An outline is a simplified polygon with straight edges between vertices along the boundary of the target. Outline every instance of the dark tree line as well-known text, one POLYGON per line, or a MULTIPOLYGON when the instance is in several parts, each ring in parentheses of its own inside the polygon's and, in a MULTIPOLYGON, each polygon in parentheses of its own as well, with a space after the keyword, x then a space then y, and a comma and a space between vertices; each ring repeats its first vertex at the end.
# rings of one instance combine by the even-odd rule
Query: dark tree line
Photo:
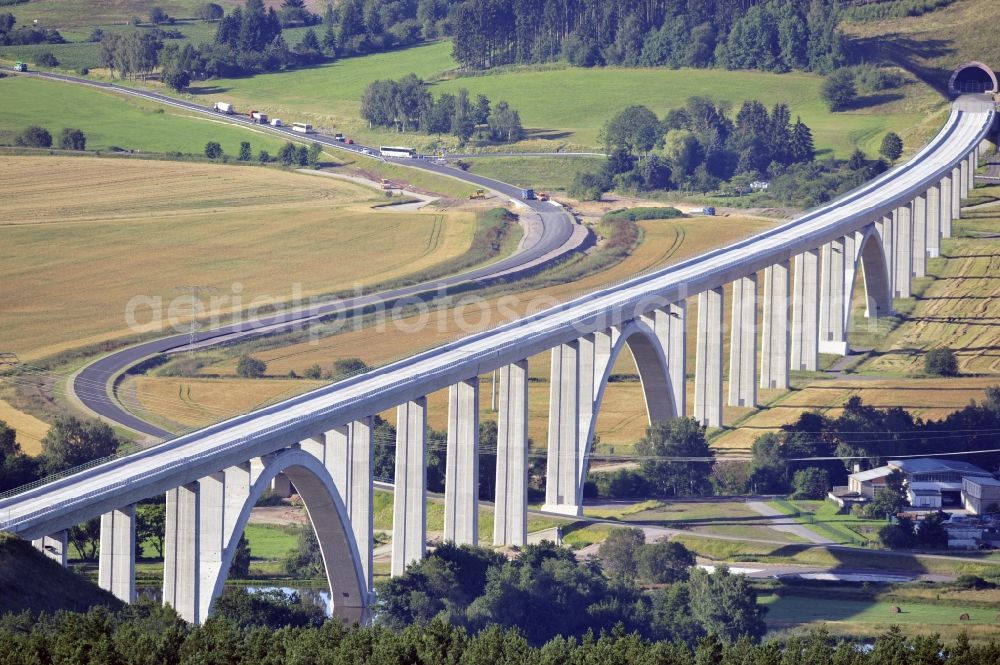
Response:
POLYGON ((23 27, 15 28, 16 22, 14 15, 8 12, 0 13, 0 45, 27 45, 43 43, 49 43, 58 44, 65 43, 65 40, 57 30, 48 28, 23 27))
POLYGON ((618 627, 582 638, 555 637, 539 646, 532 645, 521 631, 494 626, 474 634, 441 618, 397 630, 378 625, 361 627, 323 620, 315 609, 277 595, 236 591, 219 598, 216 615, 200 626, 187 625, 172 609, 143 601, 114 612, 100 605, 85 613, 61 612, 54 615, 8 614, 0 618, 0 661, 6 665, 26 665, 42 662, 97 662, 109 664, 158 665, 213 663, 260 665, 264 663, 350 663, 434 665, 542 665, 598 663, 609 665, 704 665, 722 663, 845 665, 993 665, 1000 660, 1000 643, 971 644, 964 632, 955 642, 944 644, 937 635, 908 637, 896 626, 866 644, 832 637, 823 631, 756 644, 747 638, 729 642, 713 634, 690 645, 680 641, 652 641, 618 627))
MULTIPOLYGON (((781 432, 762 435, 754 442, 747 490, 762 493, 779 493, 798 488, 794 480, 810 468, 822 473, 831 485, 843 485, 856 462, 864 468, 876 467, 900 455, 952 453, 1000 448, 1000 385, 988 388, 983 402, 974 402, 942 419, 924 421, 900 407, 879 408, 867 405, 856 395, 846 402, 840 415, 833 417, 813 412, 804 413, 793 423, 783 426, 781 432), (841 458, 822 462, 793 461, 805 457, 834 457, 841 458)), ((966 456, 960 455, 949 458, 967 461, 989 470, 1000 468, 1000 454, 971 452, 966 456)), ((890 505, 884 512, 894 512, 890 505)))
POLYGON ((107 424, 97 420, 83 420, 70 416, 59 416, 54 422, 42 440, 42 453, 33 457, 24 453, 17 439, 16 431, 0 420, 0 491, 14 488, 33 481, 46 475, 60 472, 100 458, 115 454, 124 443, 107 424))
POLYGON ((450 14, 454 58, 466 68, 484 69, 502 65, 546 62, 563 59, 580 66, 608 65, 690 67, 718 67, 775 71, 804 69, 827 72, 845 62, 843 39, 837 27, 840 18, 835 0, 791 0, 779 3, 762 0, 648 0, 636 3, 589 0, 468 0, 454 7, 450 14))
MULTIPOLYGON (((646 593, 636 586, 634 578, 617 570, 610 580, 596 561, 579 562, 571 549, 545 542, 524 547, 512 561, 492 550, 444 543, 425 559, 410 566, 404 575, 380 583, 376 612, 379 623, 400 631, 410 625, 428 625, 441 618, 474 634, 497 628, 518 630, 532 646, 540 646, 554 639, 579 639, 588 634, 615 631, 634 633, 648 639, 674 640, 693 646, 711 633, 730 643, 742 638, 755 642, 765 634, 764 609, 757 604, 756 593, 745 576, 733 575, 723 568, 711 575, 692 566, 695 558, 688 551, 674 552, 675 547, 647 550, 625 547, 604 558, 624 567, 638 568, 638 552, 653 554, 647 567, 662 575, 668 586, 646 593)), ((637 530, 616 531, 626 542, 637 530)))
POLYGON ((430 134, 448 134, 458 137, 463 144, 476 134, 494 141, 515 142, 524 137, 519 113, 502 100, 494 106, 485 95, 478 95, 474 101, 464 87, 455 95, 444 93, 434 97, 423 80, 411 73, 399 80, 377 80, 369 84, 364 91, 361 100, 361 116, 373 127, 377 126, 391 128, 399 132, 420 131, 430 134))

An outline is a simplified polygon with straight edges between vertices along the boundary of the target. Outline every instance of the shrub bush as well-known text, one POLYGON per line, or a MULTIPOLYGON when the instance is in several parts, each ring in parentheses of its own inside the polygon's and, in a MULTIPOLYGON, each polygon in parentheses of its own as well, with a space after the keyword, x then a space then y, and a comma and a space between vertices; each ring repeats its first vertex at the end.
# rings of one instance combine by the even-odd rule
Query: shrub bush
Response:
POLYGON ((925 370, 927 374, 938 376, 955 376, 959 374, 958 367, 957 357, 952 349, 945 347, 930 350, 925 356, 925 370))
POLYGON ((15 144, 19 146, 41 148, 47 148, 52 146, 52 136, 45 128, 34 125, 28 127, 19 134, 15 140, 15 144))

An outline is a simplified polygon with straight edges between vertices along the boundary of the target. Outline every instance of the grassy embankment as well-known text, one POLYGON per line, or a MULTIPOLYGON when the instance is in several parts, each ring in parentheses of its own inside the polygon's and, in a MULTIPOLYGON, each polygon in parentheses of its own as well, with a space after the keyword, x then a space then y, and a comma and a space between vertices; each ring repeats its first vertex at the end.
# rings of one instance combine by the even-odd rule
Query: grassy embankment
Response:
POLYGON ((29 608, 36 612, 43 611, 52 613, 58 610, 85 611, 92 605, 102 604, 114 609, 122 608, 122 603, 111 595, 36 551, 30 543, 7 533, 0 532, 0 598, 0 614, 19 611, 29 608))

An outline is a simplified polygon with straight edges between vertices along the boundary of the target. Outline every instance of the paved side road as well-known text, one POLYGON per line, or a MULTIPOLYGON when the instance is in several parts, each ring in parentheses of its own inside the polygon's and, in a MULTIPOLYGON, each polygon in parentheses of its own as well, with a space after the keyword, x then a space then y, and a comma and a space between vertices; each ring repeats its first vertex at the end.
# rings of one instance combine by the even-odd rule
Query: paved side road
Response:
POLYGON ((786 515, 762 502, 754 501, 747 503, 747 507, 764 516, 771 517, 766 526, 774 530, 792 534, 816 544, 835 544, 835 541, 828 539, 797 523, 793 517, 786 515))

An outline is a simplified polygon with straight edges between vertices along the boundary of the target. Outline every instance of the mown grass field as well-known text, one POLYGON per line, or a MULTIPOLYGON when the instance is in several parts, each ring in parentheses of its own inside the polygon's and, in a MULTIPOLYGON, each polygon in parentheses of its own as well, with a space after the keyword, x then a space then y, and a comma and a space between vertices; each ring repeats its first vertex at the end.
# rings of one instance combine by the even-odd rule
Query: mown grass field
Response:
POLYGON ((274 156, 286 140, 266 133, 234 127, 207 117, 202 117, 160 104, 81 86, 17 76, 10 76, 0 79, 0 97, 5 101, 0 121, 0 143, 11 144, 16 134, 29 125, 43 125, 58 141, 58 134, 65 127, 79 128, 86 133, 88 150, 107 150, 113 147, 144 152, 166 153, 171 152, 202 154, 207 141, 219 141, 225 153, 235 158, 238 154, 241 140, 251 142, 255 159, 259 150, 266 149, 274 156))
POLYGON ((520 187, 532 187, 539 191, 565 191, 569 189, 576 175, 581 172, 598 170, 605 160, 599 157, 578 157, 523 157, 478 158, 468 160, 470 172, 501 180, 520 187))
MULTIPOLYGON (((630 522, 639 522, 690 531, 708 536, 713 535, 798 543, 805 541, 793 534, 775 530, 766 526, 767 518, 762 516, 751 508, 743 501, 683 502, 657 503, 643 510, 639 510, 622 515, 620 519, 626 524, 630 522)), ((593 515, 593 511, 585 510, 586 515, 593 515)))
POLYGON ((775 500, 767 504, 787 515, 798 513, 799 522, 816 533, 838 543, 846 544, 865 545, 870 541, 876 541, 878 529, 885 525, 885 521, 860 518, 850 513, 841 513, 836 505, 828 501, 805 501, 775 500))
POLYGON ((29 358, 156 326, 153 307, 137 308, 134 331, 126 319, 126 306, 133 297, 162 298, 162 319, 187 320, 191 304, 174 300, 189 296, 188 285, 214 286, 215 291, 199 297, 223 314, 235 307, 263 306, 326 293, 403 278, 459 257, 470 248, 476 224, 474 214, 457 212, 379 212, 370 206, 385 200, 370 189, 333 179, 253 167, 240 168, 204 164, 87 158, 11 157, 0 160, 6 203, 0 211, 0 292, 5 306, 0 331, 7 349, 29 358))
MULTIPOLYGON (((242 141, 250 141, 255 160, 261 150, 267 150, 273 159, 284 143, 295 138, 276 135, 249 127, 238 127, 222 121, 168 106, 92 88, 30 78, 14 76, 0 79, 0 92, 11 107, 0 118, 0 144, 12 145, 18 133, 30 125, 41 125, 50 131, 56 141, 61 130, 67 126, 82 129, 87 136, 87 150, 105 151, 116 148, 148 153, 178 153, 202 155, 207 141, 220 142, 226 156, 236 159, 242 141)), ((326 156, 337 159, 344 171, 359 172, 376 180, 387 178, 396 184, 407 183, 420 190, 465 200, 476 188, 452 178, 356 155, 330 150, 326 156)))
POLYGON ((917 574, 928 573, 952 575, 971 574, 994 579, 1000 574, 1000 567, 991 562, 990 556, 978 553, 944 559, 898 552, 874 551, 861 548, 853 549, 830 549, 826 547, 797 544, 778 545, 748 541, 721 540, 692 533, 672 537, 700 556, 711 561, 722 562, 788 564, 799 564, 834 568, 841 567, 858 569, 917 574))
MULTIPOLYGON (((978 237, 974 238, 954 238, 943 242, 942 253, 948 260, 939 263, 933 275, 934 279, 917 302, 907 321, 889 336, 885 348, 862 366, 861 371, 900 375, 920 374, 924 372, 924 355, 929 349, 948 346, 957 352, 960 373, 976 375, 1000 375, 1000 284, 996 278, 1000 271, 1000 239, 978 237)), ((977 215, 972 221, 984 229, 991 225, 993 233, 1000 233, 999 208, 991 213, 972 213, 967 210, 964 215, 977 215)), ((957 226, 962 229, 964 222, 957 226)))
MULTIPOLYGON (((142 0, 31 0, 31 2, 4 8, 15 15, 19 24, 29 24, 36 19, 44 26, 60 29, 120 23, 126 22, 133 16, 137 16, 146 21, 151 6, 158 6, 164 9, 169 15, 179 18, 192 18, 202 1, 198 0, 159 0, 153 5, 142 0)), ((228 10, 243 3, 238 0, 217 0, 217 4, 228 10)))
MULTIPOLYGON (((779 75, 745 71, 557 67, 506 71, 473 77, 450 78, 456 65, 451 56, 451 42, 441 41, 394 52, 341 60, 313 68, 238 79, 221 79, 192 85, 193 97, 225 98, 279 115, 304 114, 316 124, 329 128, 334 127, 371 142, 402 140, 395 132, 371 131, 358 115, 361 92, 372 79, 397 78, 410 71, 435 83, 430 87, 435 94, 467 88, 472 95, 484 94, 494 101, 506 100, 518 110, 529 133, 524 147, 561 146, 597 147, 600 126, 629 103, 645 104, 660 115, 683 104, 689 96, 702 95, 737 106, 747 99, 758 99, 768 105, 783 101, 812 128, 818 149, 845 157, 856 145, 874 154, 885 131, 895 130, 906 139, 926 133, 925 122, 933 132, 944 118, 935 116, 944 101, 916 82, 882 103, 846 113, 830 114, 820 96, 821 77, 799 73, 779 75)), ((426 148, 435 143, 436 138, 413 134, 407 141, 426 148)))
POLYGON ((814 595, 803 591, 794 593, 762 594, 757 601, 768 609, 765 619, 769 630, 773 632, 801 632, 823 626, 833 635, 869 636, 883 632, 892 626, 900 626, 907 635, 939 633, 946 640, 954 639, 962 631, 967 631, 971 638, 985 640, 995 635, 997 628, 996 608, 991 609, 978 605, 949 604, 930 602, 898 602, 890 600, 873 600, 830 597, 824 594, 821 600, 817 598, 821 590, 814 595), (963 621, 958 618, 964 613, 968 613, 970 619, 963 621), (893 611, 897 605, 902 610, 898 614, 893 611))

